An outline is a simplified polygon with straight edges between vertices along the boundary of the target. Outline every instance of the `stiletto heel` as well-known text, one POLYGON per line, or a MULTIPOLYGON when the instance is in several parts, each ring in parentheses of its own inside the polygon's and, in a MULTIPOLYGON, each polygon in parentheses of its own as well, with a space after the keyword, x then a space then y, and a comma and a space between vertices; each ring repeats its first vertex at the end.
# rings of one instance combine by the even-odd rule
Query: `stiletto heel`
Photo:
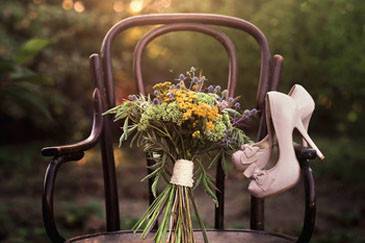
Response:
POLYGON ((307 142, 309 146, 315 150, 318 157, 322 160, 325 158, 321 151, 318 148, 308 134, 305 128, 305 127, 301 121, 298 121, 296 127, 297 129, 303 137, 306 142, 307 142))
MULTIPOLYGON (((309 115, 302 119, 303 125, 306 131, 308 131, 309 125, 309 123, 311 119, 312 113, 309 114, 309 115)), ((302 145, 304 146, 308 146, 308 145, 305 139, 302 139, 302 145)))

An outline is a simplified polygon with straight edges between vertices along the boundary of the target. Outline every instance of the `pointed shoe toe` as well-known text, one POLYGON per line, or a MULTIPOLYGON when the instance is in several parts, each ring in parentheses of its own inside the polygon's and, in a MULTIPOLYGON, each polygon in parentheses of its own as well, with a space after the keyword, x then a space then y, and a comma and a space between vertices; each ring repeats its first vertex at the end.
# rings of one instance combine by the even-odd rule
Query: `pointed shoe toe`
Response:
POLYGON ((248 190, 250 193, 252 195, 259 198, 262 198, 263 192, 262 188, 260 188, 256 182, 256 181, 253 180, 249 183, 248 190))

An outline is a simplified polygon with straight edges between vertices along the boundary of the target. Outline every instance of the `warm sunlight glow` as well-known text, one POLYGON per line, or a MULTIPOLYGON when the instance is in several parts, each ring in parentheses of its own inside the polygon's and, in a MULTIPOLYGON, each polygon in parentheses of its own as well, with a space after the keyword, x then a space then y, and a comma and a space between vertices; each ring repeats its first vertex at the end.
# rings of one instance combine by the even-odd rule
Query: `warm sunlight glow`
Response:
POLYGON ((142 8, 143 10, 144 0, 132 0, 129 7, 130 7, 130 10, 131 12, 136 14, 137 13, 141 12, 142 8))
POLYGON ((35 4, 39 4, 43 3, 43 0, 33 0, 34 5, 35 4))
POLYGON ((65 10, 69 10, 73 8, 73 0, 64 0, 62 4, 62 6, 65 10))
POLYGON ((171 0, 162 0, 155 2, 155 6, 157 9, 157 10, 162 8, 166 8, 170 7, 171 4, 171 0))
POLYGON ((84 4, 80 1, 76 1, 74 4, 74 6, 73 6, 75 11, 79 13, 83 12, 85 9, 85 8, 84 4))
POLYGON ((122 1, 115 1, 113 5, 113 9, 116 13, 117 11, 118 13, 123 11, 124 9, 124 5, 122 1))

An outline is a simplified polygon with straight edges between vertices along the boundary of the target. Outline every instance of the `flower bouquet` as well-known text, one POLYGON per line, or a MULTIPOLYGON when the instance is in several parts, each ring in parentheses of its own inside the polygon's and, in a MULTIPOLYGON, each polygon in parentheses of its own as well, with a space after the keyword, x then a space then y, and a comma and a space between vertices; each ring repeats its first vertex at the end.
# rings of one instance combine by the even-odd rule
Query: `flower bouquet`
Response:
POLYGON ((213 180, 208 174, 208 169, 219 163, 224 163, 227 154, 251 140, 236 126, 246 118, 248 113, 242 114, 238 98, 228 97, 228 90, 221 90, 220 86, 209 86, 205 88, 206 79, 201 73, 197 74, 196 69, 192 68, 186 74, 182 74, 173 82, 168 81, 155 84, 153 88, 153 95, 131 95, 125 101, 105 113, 114 115, 116 121, 121 121, 123 133, 120 138, 120 144, 128 140, 131 146, 135 145, 143 150, 154 163, 150 168, 152 172, 141 180, 153 179, 152 190, 155 199, 134 227, 134 231, 143 229, 142 234, 143 239, 150 233, 159 218, 158 230, 154 233, 154 242, 175 242, 190 243, 194 242, 192 226, 192 213, 193 209, 203 233, 204 242, 208 242, 205 227, 199 215, 197 206, 194 200, 193 190, 201 185, 217 206, 216 189, 213 180), (158 188, 163 188, 159 193, 158 188))

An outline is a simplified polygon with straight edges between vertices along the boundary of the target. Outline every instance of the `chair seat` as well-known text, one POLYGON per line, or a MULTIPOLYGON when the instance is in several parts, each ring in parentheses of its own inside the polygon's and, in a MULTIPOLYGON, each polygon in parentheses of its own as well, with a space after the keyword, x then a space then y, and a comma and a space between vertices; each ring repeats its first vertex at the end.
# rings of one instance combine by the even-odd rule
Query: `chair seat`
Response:
MULTIPOLYGON (((275 234, 262 231, 244 230, 223 230, 225 231, 208 230, 207 235, 208 235, 209 243, 252 243, 283 243, 294 242, 293 238, 283 235, 275 234)), ((134 234, 130 231, 116 231, 118 232, 99 233, 81 236, 73 238, 66 242, 93 243, 97 243, 101 242, 114 243, 120 242, 137 243, 149 243, 153 242, 153 235, 148 236, 146 240, 142 240, 139 233, 134 234)), ((197 243, 203 242, 201 231, 195 231, 194 234, 196 242, 197 243)))

